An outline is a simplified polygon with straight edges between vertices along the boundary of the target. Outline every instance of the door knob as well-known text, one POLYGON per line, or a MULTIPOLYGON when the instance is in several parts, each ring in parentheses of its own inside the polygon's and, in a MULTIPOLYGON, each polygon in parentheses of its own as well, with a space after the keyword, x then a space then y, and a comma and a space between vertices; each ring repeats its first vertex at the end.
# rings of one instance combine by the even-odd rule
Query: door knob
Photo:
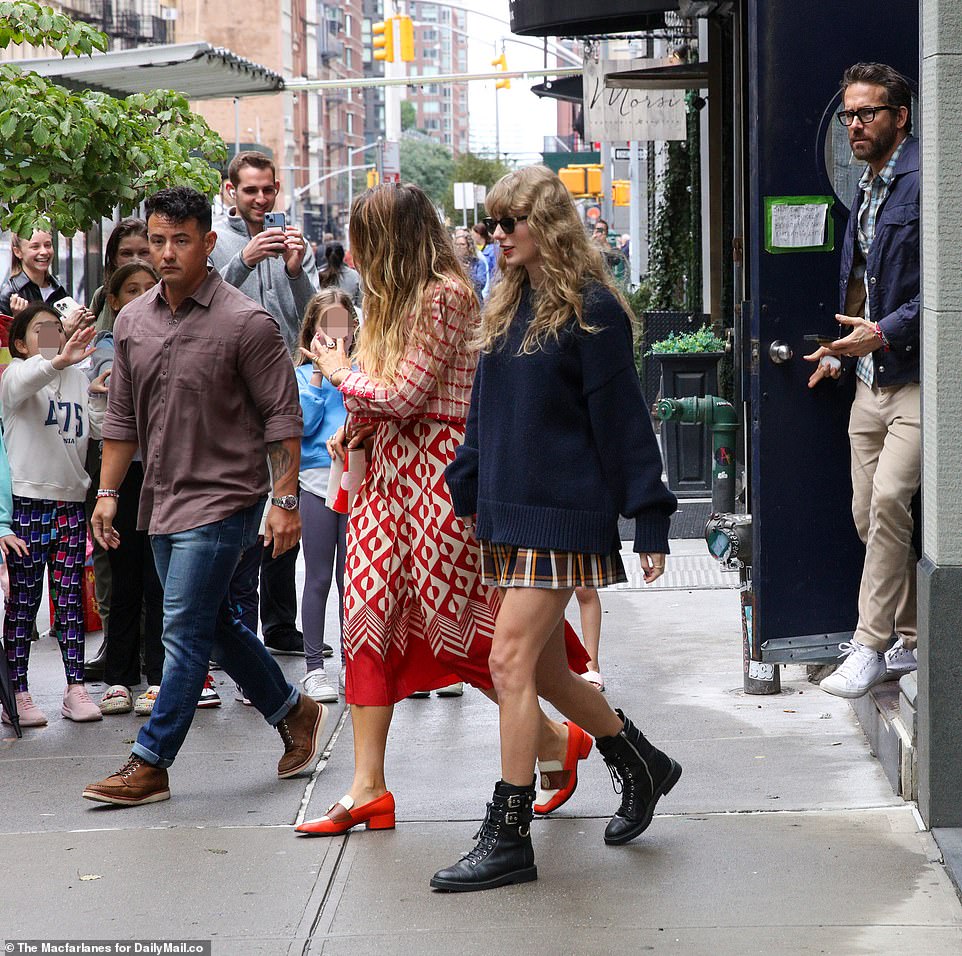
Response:
POLYGON ((772 362, 776 364, 784 364, 793 358, 793 351, 789 344, 785 342, 776 340, 772 342, 769 348, 769 355, 772 362))

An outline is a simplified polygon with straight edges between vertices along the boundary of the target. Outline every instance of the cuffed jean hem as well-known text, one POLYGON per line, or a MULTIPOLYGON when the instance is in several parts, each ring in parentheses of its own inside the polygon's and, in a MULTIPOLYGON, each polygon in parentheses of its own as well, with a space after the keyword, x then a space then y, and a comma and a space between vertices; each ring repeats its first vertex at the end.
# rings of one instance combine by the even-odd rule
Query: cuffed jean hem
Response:
POLYGON ((276 727, 279 722, 285 718, 288 714, 296 705, 300 698, 300 693, 297 688, 292 687, 291 692, 284 704, 272 715, 265 715, 265 718, 269 724, 276 727))
POLYGON ((131 753, 151 765, 163 769, 169 768, 173 763, 173 759, 164 759, 159 756, 137 742, 131 746, 131 753))

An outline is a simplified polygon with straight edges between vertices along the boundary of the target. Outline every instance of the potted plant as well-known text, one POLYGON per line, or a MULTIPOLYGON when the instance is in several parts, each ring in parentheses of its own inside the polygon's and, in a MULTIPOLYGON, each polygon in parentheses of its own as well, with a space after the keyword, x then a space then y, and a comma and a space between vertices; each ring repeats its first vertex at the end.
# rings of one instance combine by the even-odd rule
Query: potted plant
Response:
MULTIPOLYGON (((706 322, 701 328, 688 332, 676 332, 651 345, 649 352, 661 362, 661 396, 667 398, 699 397, 718 393, 717 365, 724 353, 725 343, 706 322)), ((665 457, 669 488, 680 497, 706 497, 711 495, 711 440, 707 426, 703 423, 663 422, 661 428, 662 447, 665 457)))

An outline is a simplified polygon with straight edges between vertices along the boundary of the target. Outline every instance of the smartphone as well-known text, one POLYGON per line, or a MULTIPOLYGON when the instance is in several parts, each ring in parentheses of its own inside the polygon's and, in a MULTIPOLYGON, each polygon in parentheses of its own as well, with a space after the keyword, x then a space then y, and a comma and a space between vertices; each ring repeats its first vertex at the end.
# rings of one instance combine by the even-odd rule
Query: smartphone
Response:
POLYGON ((264 228, 277 228, 286 229, 286 216, 284 212, 277 213, 269 212, 264 214, 264 228))
POLYGON ((54 309, 58 312, 61 317, 65 317, 69 314, 77 309, 81 308, 81 305, 75 300, 69 296, 52 303, 54 309))
POLYGON ((832 336, 820 333, 818 334, 807 334, 803 336, 804 341, 809 342, 814 342, 820 345, 828 345, 837 340, 838 336, 832 336))

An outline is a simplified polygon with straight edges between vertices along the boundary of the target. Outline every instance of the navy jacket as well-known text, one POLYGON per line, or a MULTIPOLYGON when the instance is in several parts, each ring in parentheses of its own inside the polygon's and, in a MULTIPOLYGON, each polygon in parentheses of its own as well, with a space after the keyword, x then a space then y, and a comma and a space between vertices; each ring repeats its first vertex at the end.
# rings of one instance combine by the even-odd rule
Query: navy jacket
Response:
POLYGON ((636 519, 635 551, 667 554, 670 517, 678 503, 662 481, 662 461, 634 363, 630 321, 613 295, 598 283, 584 291, 584 318, 598 332, 586 333, 572 320, 557 339, 532 354, 518 354, 527 327, 533 316, 530 289, 526 289, 506 339, 496 350, 480 358, 474 382, 465 439, 445 473, 456 515, 476 515, 476 536, 481 540, 523 547, 605 555, 619 550, 618 515, 636 519))
MULTIPOLYGON (((894 180, 889 194, 878 213, 875 236, 866 264, 870 319, 879 324, 891 346, 890 351, 876 350, 873 354, 877 384, 882 387, 920 382, 920 273, 919 142, 914 136, 909 135, 896 163, 894 180)), ((863 194, 859 189, 852 206, 841 252, 840 287, 840 313, 845 314, 847 289, 855 255, 858 212, 863 194)))

